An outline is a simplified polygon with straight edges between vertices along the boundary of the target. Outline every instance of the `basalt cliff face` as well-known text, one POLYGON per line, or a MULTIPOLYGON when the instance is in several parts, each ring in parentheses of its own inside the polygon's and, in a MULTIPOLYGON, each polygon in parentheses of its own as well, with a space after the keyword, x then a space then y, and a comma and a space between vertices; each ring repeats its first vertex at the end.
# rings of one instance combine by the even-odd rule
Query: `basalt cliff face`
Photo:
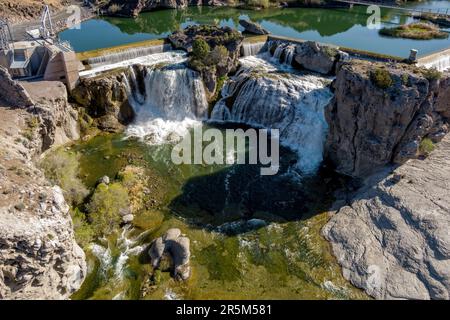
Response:
POLYGON ((450 200, 448 196, 450 188, 450 137, 448 134, 439 144, 436 150, 425 160, 413 159, 391 172, 385 170, 367 179, 365 186, 354 194, 346 205, 340 207, 323 230, 324 237, 331 242, 333 251, 343 270, 343 275, 355 285, 363 289, 370 295, 378 299, 450 299, 450 200))
MULTIPOLYGON (((117 73, 108 74, 93 78, 89 78, 81 79, 79 84, 71 93, 71 98, 86 111, 87 115, 94 120, 96 126, 101 130, 112 132, 117 132, 123 130, 125 125, 130 123, 134 116, 134 112, 128 101, 127 82, 127 77, 130 70, 124 70, 117 73)), ((135 66, 137 75, 143 78, 143 70, 140 66, 135 66)))
MULTIPOLYGON (((62 83, 55 82, 47 83, 28 83, 26 91, 32 102, 32 106, 19 102, 12 104, 0 99, 0 141, 2 146, 0 153, 0 299, 66 299, 79 288, 86 274, 85 254, 75 241, 69 208, 59 187, 51 185, 44 177, 43 173, 35 164, 37 157, 52 145, 61 144, 78 137, 76 114, 67 101, 66 90, 62 83)), ((19 83, 8 81, 16 88, 23 85, 19 83)), ((6 82, 10 78, 0 80, 6 82)))
POLYGON ((340 173, 356 177, 364 177, 391 163, 401 164, 409 159, 417 157, 420 144, 425 137, 435 142, 440 141, 450 129, 447 121, 450 110, 449 89, 450 74, 434 75, 432 80, 426 71, 407 66, 382 64, 354 60, 350 63, 344 64, 337 73, 333 86, 335 96, 326 110, 326 117, 330 128, 326 145, 326 155, 340 173))

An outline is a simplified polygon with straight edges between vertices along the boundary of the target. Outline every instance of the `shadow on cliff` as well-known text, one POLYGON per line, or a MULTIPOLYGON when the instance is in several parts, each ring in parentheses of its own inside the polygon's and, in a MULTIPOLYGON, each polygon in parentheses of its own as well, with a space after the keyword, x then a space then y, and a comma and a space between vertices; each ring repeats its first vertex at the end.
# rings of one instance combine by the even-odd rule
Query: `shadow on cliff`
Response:
POLYGON ((280 170, 277 175, 269 176, 260 176, 260 165, 233 165, 212 174, 194 177, 185 183, 179 196, 172 200, 169 206, 172 213, 183 218, 194 227, 203 229, 220 231, 226 234, 238 234, 262 227, 271 222, 284 222, 301 220, 322 213, 330 208, 334 200, 335 191, 347 187, 349 182, 348 178, 336 174, 325 165, 321 167, 316 175, 308 176, 300 176, 292 167, 296 160, 296 156, 291 152, 284 150, 281 155, 280 170))

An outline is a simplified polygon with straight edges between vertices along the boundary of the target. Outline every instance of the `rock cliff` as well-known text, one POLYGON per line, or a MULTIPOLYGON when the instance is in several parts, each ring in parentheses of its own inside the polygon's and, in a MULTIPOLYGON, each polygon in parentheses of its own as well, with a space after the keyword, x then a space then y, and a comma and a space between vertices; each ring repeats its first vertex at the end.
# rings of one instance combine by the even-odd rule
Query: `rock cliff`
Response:
POLYGON ((330 128, 326 145, 326 155, 339 172, 356 177, 364 177, 391 163, 403 164, 406 160, 419 156, 418 150, 422 140, 428 138, 437 143, 449 130, 447 120, 450 110, 449 92, 448 88, 450 75, 446 74, 439 74, 405 65, 393 65, 354 60, 340 68, 332 85, 335 95, 326 110, 326 118, 330 128))
MULTIPOLYGON (((93 78, 85 78, 81 79, 77 87, 72 91, 71 96, 77 104, 83 107, 89 116, 93 118, 98 128, 105 131, 114 132, 122 130, 126 124, 130 123, 134 116, 134 112, 128 101, 127 84, 127 70, 121 70, 120 72, 108 74, 93 78)), ((144 74, 141 70, 135 73, 140 76, 144 74)), ((139 66, 134 67, 139 69, 139 66)))
POLYGON ((25 90, 22 84, 14 81, 14 87, 21 87, 34 104, 30 107, 19 102, 13 105, 0 101, 0 141, 2 146, 0 153, 0 299, 67 299, 81 284, 86 274, 85 255, 75 241, 69 208, 59 187, 50 185, 39 168, 35 165, 35 161, 41 152, 53 145, 77 138, 76 114, 68 104, 64 84, 56 82, 28 84, 29 88, 25 90))
POLYGON ((190 6, 213 5, 219 5, 228 4, 229 1, 225 0, 111 0, 102 6, 102 8, 107 14, 114 15, 119 15, 137 17, 142 11, 148 11, 156 9, 169 9, 184 8, 190 6))
POLYGON ((366 185, 351 198, 348 205, 342 206, 323 229, 324 236, 331 242, 334 253, 343 269, 343 275, 358 287, 362 288, 370 295, 379 299, 450 299, 450 199, 448 195, 450 188, 450 135, 447 135, 440 143, 435 151, 425 160, 413 159, 388 174, 384 171, 367 179, 366 185))

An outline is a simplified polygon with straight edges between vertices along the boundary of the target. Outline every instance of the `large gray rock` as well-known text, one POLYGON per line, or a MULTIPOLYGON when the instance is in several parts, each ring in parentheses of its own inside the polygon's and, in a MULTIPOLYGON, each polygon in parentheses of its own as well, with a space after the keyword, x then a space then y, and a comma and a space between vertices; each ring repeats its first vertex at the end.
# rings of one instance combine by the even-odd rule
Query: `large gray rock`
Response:
POLYGON ((247 20, 240 19, 239 22, 239 24, 243 27, 244 27, 246 32, 255 34, 259 35, 263 35, 268 34, 270 33, 260 25, 257 23, 247 20))
POLYGON ((168 255, 172 264, 171 268, 172 268, 174 277, 181 280, 187 280, 190 275, 190 239, 182 235, 180 230, 176 228, 173 228, 166 231, 166 232, 163 236, 158 238, 153 241, 149 250, 149 255, 151 259, 151 263, 154 268, 158 268, 165 255, 168 255))
POLYGON ((2 100, 4 101, 13 107, 28 107, 34 104, 31 98, 24 88, 20 84, 19 82, 12 79, 7 69, 1 66, 0 67, 0 101, 2 100))
POLYGON ((316 72, 327 75, 335 72, 335 68, 338 61, 342 60, 347 54, 333 47, 319 44, 319 43, 311 41, 307 41, 296 46, 296 52, 294 58, 295 61, 300 67, 310 71, 316 72))
POLYGON ((386 165, 393 162, 400 164, 418 155, 418 148, 423 138, 427 137, 437 142, 448 132, 446 117, 450 111, 450 102, 448 98, 448 75, 444 75, 440 81, 430 81, 425 78, 421 70, 407 66, 372 63, 365 61, 352 60, 341 67, 333 84, 335 95, 326 110, 326 118, 329 125, 329 131, 326 146, 326 155, 340 173, 358 177, 365 177, 386 165), (387 74, 386 78, 391 81, 387 87, 381 87, 372 78, 375 71, 380 70, 387 74))
POLYGON ((436 150, 425 160, 410 160, 391 174, 382 173, 369 179, 366 186, 357 192, 348 205, 339 209, 323 229, 324 237, 331 242, 333 251, 343 269, 343 275, 356 286, 362 288, 370 295, 378 299, 450 299, 450 202, 450 135, 446 135, 436 150))

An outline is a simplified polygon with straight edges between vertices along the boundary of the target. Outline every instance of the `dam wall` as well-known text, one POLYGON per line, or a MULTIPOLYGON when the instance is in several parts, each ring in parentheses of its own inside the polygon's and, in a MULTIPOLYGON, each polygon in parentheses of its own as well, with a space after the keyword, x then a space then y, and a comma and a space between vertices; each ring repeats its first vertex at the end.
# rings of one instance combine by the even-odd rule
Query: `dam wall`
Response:
POLYGON ((418 66, 422 66, 426 68, 434 68, 441 72, 444 71, 450 71, 450 48, 448 48, 448 49, 434 53, 431 54, 418 59, 418 66))

